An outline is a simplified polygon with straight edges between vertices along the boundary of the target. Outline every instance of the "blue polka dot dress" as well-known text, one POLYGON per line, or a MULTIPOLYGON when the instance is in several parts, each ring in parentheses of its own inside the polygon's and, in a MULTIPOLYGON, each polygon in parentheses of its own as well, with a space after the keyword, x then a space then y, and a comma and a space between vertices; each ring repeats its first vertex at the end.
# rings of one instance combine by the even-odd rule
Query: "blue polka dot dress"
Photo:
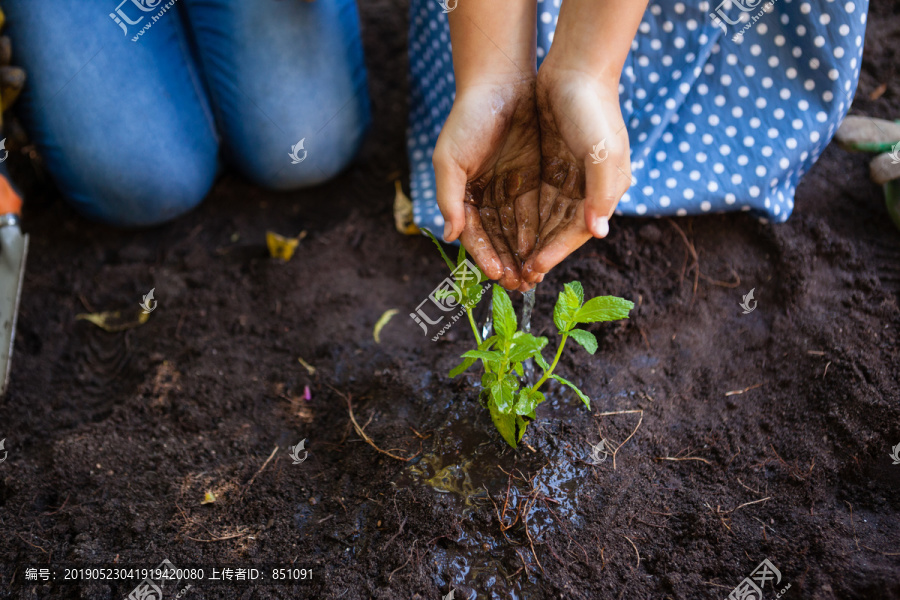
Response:
MULTIPOLYGON (((784 222, 792 212, 797 183, 818 158, 849 109, 859 76, 869 0, 736 0, 689 2, 654 0, 649 4, 625 64, 619 86, 622 113, 629 130, 634 182, 617 207, 618 216, 683 216, 729 211, 749 211, 765 222, 784 222)), ((455 88, 447 17, 437 0, 411 0, 410 38, 410 119, 408 139, 414 219, 417 225, 442 232, 443 219, 437 206, 431 157, 440 131, 451 109, 455 88)), ((538 0, 538 59, 539 65, 553 40, 561 0, 538 0)))

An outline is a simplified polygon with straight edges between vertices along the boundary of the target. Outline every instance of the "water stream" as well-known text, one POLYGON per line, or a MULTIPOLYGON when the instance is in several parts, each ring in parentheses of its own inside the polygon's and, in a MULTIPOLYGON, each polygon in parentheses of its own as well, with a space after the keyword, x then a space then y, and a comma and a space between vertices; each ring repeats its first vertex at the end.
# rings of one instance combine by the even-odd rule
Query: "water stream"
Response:
MULTIPOLYGON (((522 311, 519 320, 519 330, 530 333, 532 312, 535 304, 537 283, 534 288, 526 292, 522 293, 523 301, 522 311)), ((492 317, 493 305, 491 299, 488 304, 488 310, 486 319, 481 329, 481 334, 483 341, 493 334, 493 322, 492 317)), ((523 363, 524 375, 522 384, 529 385, 533 385, 536 381, 534 377, 534 367, 532 358, 523 363)))
POLYGON ((488 304, 487 316, 484 324, 482 327, 481 334, 482 340, 486 340, 492 335, 493 331, 493 327, 492 314, 493 308, 492 299, 489 299, 488 304))
MULTIPOLYGON (((530 333, 531 325, 531 319, 536 297, 536 289, 539 284, 535 284, 535 287, 528 291, 523 293, 523 303, 522 314, 520 320, 520 330, 530 333)), ((524 375, 524 383, 529 386, 535 384, 533 359, 528 359, 523 363, 524 375)))
MULTIPOLYGON (((521 315, 519 319, 519 328, 521 331, 530 332, 531 324, 531 318, 535 302, 537 285, 540 285, 535 283, 535 287, 526 292, 522 293, 523 301, 523 305, 521 315)), ((493 307, 492 300, 489 299, 487 317, 481 331, 482 339, 487 339, 493 332, 493 324, 492 315, 493 307)))

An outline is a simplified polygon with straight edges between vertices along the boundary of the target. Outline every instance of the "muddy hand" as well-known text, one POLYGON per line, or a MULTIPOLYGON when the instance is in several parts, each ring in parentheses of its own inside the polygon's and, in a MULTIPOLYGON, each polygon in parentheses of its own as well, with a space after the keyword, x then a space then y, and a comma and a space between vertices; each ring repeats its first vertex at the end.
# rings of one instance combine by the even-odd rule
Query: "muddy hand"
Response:
POLYGON ((592 237, 604 238, 609 232, 609 221, 619 200, 631 185, 630 153, 627 132, 620 110, 617 89, 610 89, 575 71, 549 69, 544 66, 538 75, 537 96, 541 141, 541 184, 539 196, 540 224, 536 248, 523 265, 523 277, 526 282, 538 282, 552 268, 592 237))
POLYGON ((535 247, 539 224, 538 198, 540 159, 539 135, 534 99, 534 79, 527 78, 512 84, 479 86, 458 94, 452 110, 438 140, 433 159, 436 177, 438 203, 445 220, 444 240, 459 239, 486 275, 508 289, 528 289, 522 278, 521 267, 535 247))
POLYGON ((466 228, 461 237, 468 249, 470 241, 473 247, 479 247, 479 239, 488 239, 502 264, 503 274, 499 279, 504 287, 515 289, 521 286, 521 265, 531 254, 535 245, 539 223, 538 199, 539 173, 536 166, 530 169, 502 172, 491 177, 487 175, 467 183, 465 200, 466 228))

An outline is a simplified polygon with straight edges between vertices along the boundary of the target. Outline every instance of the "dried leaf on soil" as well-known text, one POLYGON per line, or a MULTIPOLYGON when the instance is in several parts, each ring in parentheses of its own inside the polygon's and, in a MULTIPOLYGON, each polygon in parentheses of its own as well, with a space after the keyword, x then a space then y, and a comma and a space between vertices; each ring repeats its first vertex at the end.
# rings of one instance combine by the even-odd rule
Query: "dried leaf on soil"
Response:
POLYGON ((375 324, 373 335, 375 342, 380 344, 380 334, 382 330, 393 317, 400 312, 398 309, 391 309, 384 312, 375 324))
POLYGON ((306 235, 305 231, 301 232, 297 237, 292 238, 288 238, 271 231, 266 231, 266 238, 268 249, 271 257, 281 259, 288 262, 292 257, 299 243, 306 235))
POLYGON ((301 357, 297 360, 307 371, 311 376, 316 374, 316 368, 307 362, 301 357))
POLYGON ((137 327, 146 323, 149 318, 149 313, 146 313, 136 308, 137 309, 126 311, 109 311, 98 313, 83 313, 76 315, 76 320, 85 320, 92 323, 108 332, 118 332, 137 327))
POLYGON ((411 200, 404 194, 400 180, 395 180, 395 196, 393 210, 395 222, 395 226, 398 232, 405 235, 418 235, 420 231, 413 221, 413 208, 411 200))

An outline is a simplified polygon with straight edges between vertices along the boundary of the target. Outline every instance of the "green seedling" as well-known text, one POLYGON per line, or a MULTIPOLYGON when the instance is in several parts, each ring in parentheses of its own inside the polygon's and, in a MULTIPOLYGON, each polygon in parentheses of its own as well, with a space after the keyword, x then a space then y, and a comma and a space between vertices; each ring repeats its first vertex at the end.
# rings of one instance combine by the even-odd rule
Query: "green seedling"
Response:
MULTIPOLYGON (((546 399, 540 389, 548 379, 553 379, 571 388, 590 409, 590 399, 573 383, 554 373, 568 339, 572 339, 593 355, 598 350, 598 342, 593 334, 583 329, 577 329, 578 325, 627 319, 635 304, 622 298, 611 296, 596 297, 585 301, 583 286, 577 281, 566 284, 560 293, 553 312, 553 320, 561 338, 552 363, 548 363, 541 353, 549 339, 518 330, 517 318, 508 294, 501 286, 493 285, 493 323, 495 335, 482 340, 474 321, 473 311, 482 294, 480 283, 483 277, 478 271, 479 277, 463 281, 457 276, 456 281, 459 292, 449 289, 444 295, 451 296, 465 307, 477 345, 475 349, 462 354, 463 362, 449 372, 449 377, 453 378, 463 373, 480 360, 484 369, 481 381, 483 386, 482 401, 489 410, 493 422, 504 440, 514 448, 524 435, 529 422, 536 418, 535 408, 546 399), (524 375, 523 363, 531 358, 544 372, 535 385, 522 387, 521 379, 524 375)), ((457 274, 465 260, 465 250, 461 247, 456 265, 451 261, 435 237, 426 230, 452 271, 457 274)))

